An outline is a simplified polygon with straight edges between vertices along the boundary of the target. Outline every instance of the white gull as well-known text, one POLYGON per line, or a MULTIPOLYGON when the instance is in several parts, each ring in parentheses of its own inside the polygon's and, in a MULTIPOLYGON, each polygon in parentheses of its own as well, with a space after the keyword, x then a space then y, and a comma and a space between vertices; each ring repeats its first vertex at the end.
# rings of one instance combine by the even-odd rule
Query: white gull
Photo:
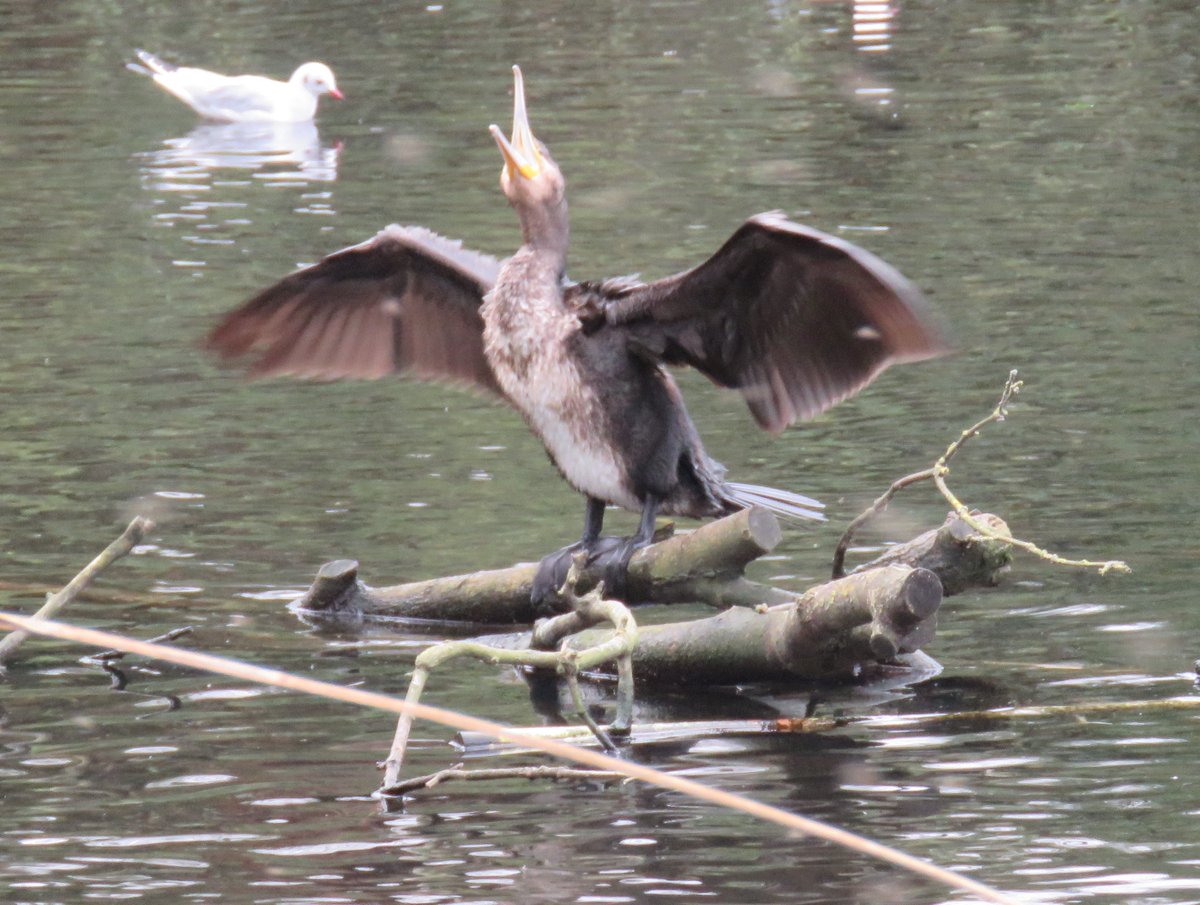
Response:
POLYGON ((126 68, 152 77, 156 83, 191 107, 204 118, 226 122, 301 122, 311 120, 316 112, 318 96, 327 93, 338 99, 343 98, 330 67, 320 62, 303 63, 286 83, 258 75, 228 76, 198 68, 175 66, 144 50, 137 50, 136 54, 141 63, 129 63, 126 68))

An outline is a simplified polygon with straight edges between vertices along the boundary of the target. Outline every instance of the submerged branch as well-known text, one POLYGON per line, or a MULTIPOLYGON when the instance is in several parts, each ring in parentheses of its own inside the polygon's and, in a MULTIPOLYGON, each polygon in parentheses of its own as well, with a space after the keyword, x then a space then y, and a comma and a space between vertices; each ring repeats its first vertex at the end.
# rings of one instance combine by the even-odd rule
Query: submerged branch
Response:
MULTIPOLYGON (((82 658, 81 662, 103 665, 113 663, 121 660, 128 654, 124 651, 109 649, 82 658)), ((193 633, 193 626, 183 626, 147 639, 151 643, 164 644, 193 633)))
POLYGON ((554 781, 578 781, 601 782, 627 779, 626 775, 617 771, 591 770, 545 765, 467 770, 457 765, 426 775, 402 780, 382 791, 389 795, 400 795, 423 789, 431 789, 446 781, 490 781, 504 779, 548 779, 554 781))
MULTIPOLYGON (((735 736, 789 735, 818 734, 847 729, 912 729, 962 723, 978 726, 989 721, 1001 722, 1040 719, 1076 720, 1127 713, 1200 710, 1200 695, 1184 695, 1163 699, 1120 701, 1101 701, 1069 705, 1028 705, 955 712, 827 717, 781 717, 769 720, 739 720, 639 723, 627 740, 629 745, 636 746, 735 736)), ((577 726, 535 726, 521 728, 522 733, 582 745, 593 742, 587 729, 577 726)), ((521 753, 527 749, 494 744, 488 735, 461 732, 456 742, 469 754, 521 753)))
MULTIPOLYGON (((154 526, 153 521, 137 515, 129 524, 121 535, 87 565, 62 589, 48 598, 46 602, 36 613, 33 618, 40 619, 51 619, 83 591, 110 565, 131 552, 154 526)), ((0 669, 2 669, 22 643, 29 637, 28 632, 19 629, 13 631, 0 642, 0 669)))
POLYGON ((1165 710, 1187 710, 1200 709, 1200 695, 1185 695, 1165 699, 1122 701, 1102 701, 1064 705, 1035 705, 994 708, 986 710, 888 716, 880 715, 863 717, 853 721, 867 727, 883 727, 945 724, 959 721, 972 722, 992 720, 1001 721, 1027 719, 1057 719, 1072 720, 1094 715, 1165 710))

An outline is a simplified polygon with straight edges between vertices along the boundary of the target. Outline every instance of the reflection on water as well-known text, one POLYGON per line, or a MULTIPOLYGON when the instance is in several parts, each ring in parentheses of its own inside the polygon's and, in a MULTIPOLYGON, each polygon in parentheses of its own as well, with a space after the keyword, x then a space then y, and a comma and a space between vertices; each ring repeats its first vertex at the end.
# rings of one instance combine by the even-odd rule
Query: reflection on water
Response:
POLYGON ((323 146, 315 122, 296 123, 201 123, 186 135, 164 141, 161 149, 140 154, 144 187, 151 191, 169 191, 194 188, 211 183, 220 176, 221 170, 250 170, 253 178, 274 181, 333 182, 337 177, 341 144, 323 146))
POLYGON ((153 196, 155 222, 160 226, 181 228, 181 239, 191 250, 174 256, 174 265, 191 269, 208 264, 212 246, 236 246, 238 236, 260 219, 272 220, 278 215, 261 201, 260 194, 265 189, 299 190, 301 204, 293 206, 296 213, 320 216, 335 216, 332 191, 323 185, 337 181, 342 144, 323 145, 317 127, 313 122, 292 123, 201 123, 186 135, 164 141, 161 148, 137 154, 141 186, 153 196))
POLYGON ((891 82, 886 59, 893 49, 893 41, 899 25, 899 7, 884 0, 854 0, 852 12, 852 39, 854 48, 858 53, 852 74, 847 80, 845 88, 860 111, 883 125, 896 126, 900 125, 895 88, 891 82))
POLYGON ((892 34, 894 30, 893 20, 898 15, 898 9, 890 3, 877 0, 854 0, 852 17, 853 37, 858 50, 868 53, 882 53, 891 49, 892 34))

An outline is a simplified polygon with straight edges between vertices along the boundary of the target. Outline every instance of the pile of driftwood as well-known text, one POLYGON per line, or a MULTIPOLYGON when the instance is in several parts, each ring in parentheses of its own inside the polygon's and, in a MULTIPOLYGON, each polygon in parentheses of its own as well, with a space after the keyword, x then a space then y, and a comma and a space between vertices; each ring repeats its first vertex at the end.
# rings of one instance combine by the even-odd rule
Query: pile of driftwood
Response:
MULTIPOLYGON (((566 684, 579 718, 607 749, 633 728, 634 687, 737 685, 755 682, 843 680, 871 673, 873 667, 898 662, 932 640, 942 596, 973 585, 994 585, 1011 558, 1006 525, 995 516, 972 514, 966 520, 953 513, 941 525, 848 574, 798 594, 749 580, 745 567, 774 548, 782 537, 778 520, 768 511, 750 508, 682 535, 666 529, 633 557, 621 601, 607 597, 601 578, 579 557, 559 594, 563 613, 537 621, 529 631, 435 644, 417 656, 406 700, 416 705, 433 670, 451 660, 466 657, 520 666, 566 684), (607 726, 596 725, 579 691, 578 674, 603 668, 614 663, 617 679, 615 716, 607 726), (698 603, 722 608, 711 617, 639 627, 629 608, 636 604, 698 603)), ((307 621, 448 621, 491 625, 535 622, 531 594, 536 567, 532 564, 374 589, 359 580, 357 562, 341 560, 324 565, 309 590, 292 605, 307 621)), ((403 781, 400 774, 412 725, 411 716, 399 717, 380 792, 386 798, 450 778, 442 774, 403 781)))
MULTIPOLYGON (((640 627, 632 656, 636 681, 677 685, 712 685, 795 679, 840 679, 859 673, 863 666, 915 651, 932 639, 941 598, 973 585, 993 585, 1011 557, 1008 543, 981 535, 953 513, 938 527, 839 578, 799 594, 748 580, 746 566, 774 549, 782 536, 776 517, 764 510, 750 508, 682 535, 667 531, 632 557, 624 604, 708 603, 722 610, 708 618, 640 627)), ((377 588, 368 587, 358 577, 358 563, 341 559, 323 566, 308 591, 292 605, 305 619, 442 621, 493 626, 535 622, 530 595, 536 564, 377 588)), ((545 648, 547 642, 533 631, 485 639, 490 646, 513 650, 545 648)), ((567 646, 581 651, 605 643, 613 630, 589 629, 566 637, 567 646)), ((573 583, 574 600, 582 598, 600 580, 585 567, 573 583)), ((1007 530, 1000 518, 975 515, 1001 534, 1007 530)))
MULTIPOLYGON (((760 509, 745 510, 682 535, 668 530, 634 555, 622 590, 623 604, 700 602, 724 609, 710 618, 637 629, 629 614, 601 608, 593 590, 601 579, 580 559, 560 595, 568 614, 523 635, 490 638, 464 654, 540 667, 546 662, 535 655, 557 644, 562 652, 609 649, 612 638, 588 629, 591 623, 609 621, 623 638, 623 652, 611 655, 619 667, 640 682, 707 685, 795 679, 843 679, 858 673, 867 665, 913 653, 932 638, 942 597, 974 584, 992 585, 1008 563, 1012 544, 1049 556, 1026 542, 1013 540, 1001 518, 970 512, 947 487, 948 461, 987 424, 1003 420, 1021 384, 1013 370, 992 413, 961 433, 929 469, 899 479, 849 526, 834 554, 833 580, 798 594, 750 581, 745 575, 745 566, 773 549, 782 537, 776 517, 760 509), (857 528, 886 507, 899 489, 924 480, 932 481, 954 509, 943 524, 843 576, 844 555, 857 528), (527 650, 526 660, 497 653, 503 651, 527 650)), ((358 579, 358 563, 341 559, 323 566, 311 587, 293 606, 307 619, 397 619, 495 625, 529 624, 535 621, 531 595, 536 566, 532 564, 381 588, 369 588, 358 579)))

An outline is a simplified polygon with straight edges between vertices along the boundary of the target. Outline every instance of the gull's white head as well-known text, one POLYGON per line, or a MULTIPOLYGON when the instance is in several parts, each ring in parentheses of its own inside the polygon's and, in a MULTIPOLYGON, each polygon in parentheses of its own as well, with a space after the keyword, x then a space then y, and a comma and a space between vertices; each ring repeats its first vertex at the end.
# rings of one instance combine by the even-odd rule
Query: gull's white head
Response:
POLYGON ((298 67, 289 80, 291 84, 303 88, 315 97, 328 93, 336 99, 344 99, 343 95, 337 87, 335 77, 331 70, 326 64, 319 62, 308 62, 298 67))

